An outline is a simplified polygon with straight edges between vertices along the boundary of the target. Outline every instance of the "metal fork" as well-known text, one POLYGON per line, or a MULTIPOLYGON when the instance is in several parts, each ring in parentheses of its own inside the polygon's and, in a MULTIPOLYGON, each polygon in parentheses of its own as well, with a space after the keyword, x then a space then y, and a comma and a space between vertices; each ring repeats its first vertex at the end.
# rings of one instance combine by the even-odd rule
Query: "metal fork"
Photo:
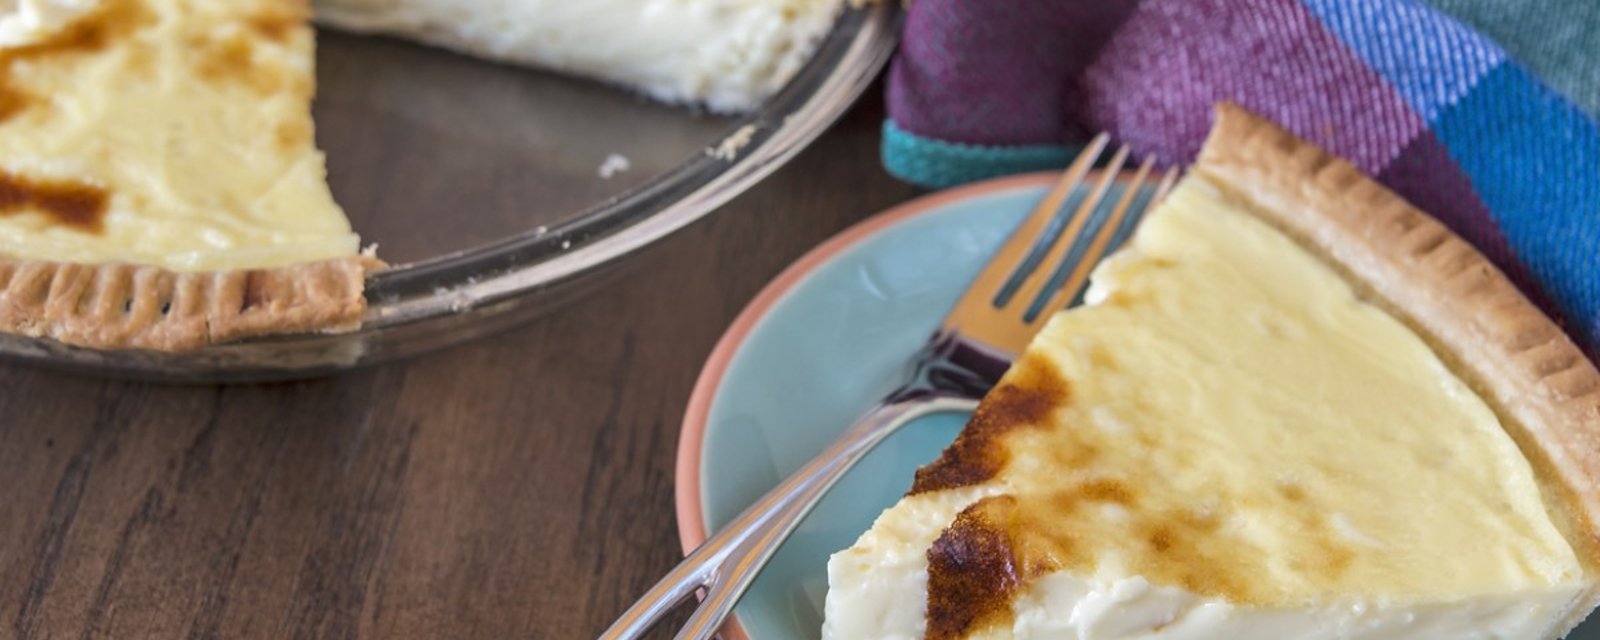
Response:
POLYGON ((1125 185, 1121 199, 1109 210, 1100 206, 1114 182, 1118 182, 1129 151, 1119 148, 1064 224, 1057 222, 1059 209, 1091 174, 1091 166, 1107 145, 1109 137, 1102 133, 1091 142, 974 280, 924 348, 915 357, 911 379, 856 422, 838 440, 717 532, 656 584, 599 637, 605 640, 637 639, 692 594, 704 590, 702 601, 675 638, 703 640, 714 635, 757 574, 826 492, 868 452, 903 425, 928 413, 972 410, 1054 312, 1080 298, 1093 265, 1126 238, 1144 212, 1167 193, 1177 172, 1167 171, 1153 196, 1134 206, 1151 172, 1152 160, 1147 158, 1125 185))

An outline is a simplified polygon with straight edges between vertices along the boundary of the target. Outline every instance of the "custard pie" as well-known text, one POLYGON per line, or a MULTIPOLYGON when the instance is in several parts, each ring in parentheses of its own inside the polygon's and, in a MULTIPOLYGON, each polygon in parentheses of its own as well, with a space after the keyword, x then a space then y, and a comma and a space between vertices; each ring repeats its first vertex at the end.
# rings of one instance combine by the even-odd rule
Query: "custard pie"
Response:
POLYGON ((824 638, 1370 639, 1553 639, 1568 633, 1600 599, 1600 374, 1573 343, 1476 249, 1348 164, 1234 106, 1223 106, 1198 161, 1125 246, 1097 268, 1084 306, 1057 314, 986 399, 952 446, 915 476, 911 490, 850 547, 830 558, 824 638))
POLYGON ((359 241, 326 184, 324 158, 314 145, 310 103, 314 92, 313 39, 306 0, 18 0, 0 19, 0 330, 92 347, 178 350, 267 333, 352 330, 362 317, 364 274, 380 264, 360 250, 359 241))
MULTIPOLYGON (((324 157, 315 147, 310 104, 315 89, 310 0, 0 0, 0 330, 94 348, 191 349, 222 341, 274 333, 347 331, 358 327, 365 310, 364 277, 382 265, 360 242, 326 184, 324 157)), ((398 34, 496 59, 529 63, 626 85, 661 100, 696 104, 720 111, 746 111, 782 87, 807 60, 841 8, 843 0, 721 0, 565 3, 542 0, 318 0, 318 19, 341 28, 398 34)))

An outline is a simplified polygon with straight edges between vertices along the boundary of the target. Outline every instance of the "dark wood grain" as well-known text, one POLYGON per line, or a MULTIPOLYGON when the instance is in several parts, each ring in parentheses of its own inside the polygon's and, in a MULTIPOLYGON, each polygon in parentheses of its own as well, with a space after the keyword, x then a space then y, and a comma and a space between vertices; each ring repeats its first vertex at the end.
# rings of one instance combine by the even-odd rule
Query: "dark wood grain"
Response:
POLYGON ((765 282, 804 251, 851 223, 913 194, 879 169, 877 151, 881 104, 870 98, 794 162, 711 217, 637 257, 624 276, 554 314, 498 336, 407 362, 319 380, 253 386, 168 386, 80 377, 0 363, 0 638, 591 638, 679 557, 673 510, 673 461, 679 423, 694 377, 722 329, 765 282))

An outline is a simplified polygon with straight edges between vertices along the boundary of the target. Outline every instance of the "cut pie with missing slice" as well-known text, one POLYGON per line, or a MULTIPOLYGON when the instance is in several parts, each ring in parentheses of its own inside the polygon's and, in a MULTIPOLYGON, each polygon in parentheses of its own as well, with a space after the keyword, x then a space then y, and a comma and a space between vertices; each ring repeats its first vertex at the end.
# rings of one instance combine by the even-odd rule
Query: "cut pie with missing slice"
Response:
POLYGON ((313 39, 306 0, 24 0, 0 18, 0 330, 99 348, 189 349, 220 341, 270 333, 349 330, 360 324, 364 274, 380 264, 360 251, 357 238, 326 185, 324 158, 314 145, 310 105, 314 90, 313 39))
POLYGON ((951 448, 917 473, 911 492, 830 562, 824 638, 926 638, 1369 639, 1558 638, 1576 626, 1600 599, 1600 374, 1568 338, 1470 245, 1352 167, 1239 108, 1224 105, 1196 166, 1148 217, 1129 244, 1097 268, 1087 305, 1057 315, 987 398, 951 448))
MULTIPOLYGON (((14 0, 0 3, 0 330, 90 347, 182 350, 262 334, 355 329, 365 311, 364 274, 382 264, 359 250, 357 237, 329 193, 322 154, 315 149, 309 105, 315 85, 309 0, 14 0)), ((639 3, 441 2, 430 0, 324 0, 317 5, 328 22, 347 28, 396 33, 494 58, 535 64, 626 85, 665 101, 692 103, 720 111, 747 111, 782 87, 803 66, 843 5, 843 0, 713 0, 648 7, 639 3)))

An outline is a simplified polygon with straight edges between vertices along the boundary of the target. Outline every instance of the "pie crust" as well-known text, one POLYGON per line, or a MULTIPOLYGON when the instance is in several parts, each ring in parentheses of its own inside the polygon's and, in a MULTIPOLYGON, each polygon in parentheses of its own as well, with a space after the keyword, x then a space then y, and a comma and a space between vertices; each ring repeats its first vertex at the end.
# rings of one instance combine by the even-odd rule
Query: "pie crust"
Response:
POLYGON ((1234 104, 1218 105, 1216 121, 1192 171, 1230 195, 1344 274, 1365 299, 1386 309, 1429 343, 1442 359, 1488 403, 1536 470, 1548 510, 1585 565, 1592 585, 1584 600, 1569 613, 1564 628, 1571 630, 1600 600, 1594 577, 1600 570, 1600 374, 1575 343, 1480 252, 1433 218, 1403 200, 1353 166, 1234 104))
POLYGON ((205 272, 178 272, 158 267, 121 264, 91 265, 45 261, 19 260, 0 257, 0 331, 50 339, 74 345, 106 349, 133 348, 167 351, 189 350, 217 342, 276 333, 352 331, 359 326, 366 307, 363 291, 365 274, 383 264, 367 254, 274 268, 205 272))

